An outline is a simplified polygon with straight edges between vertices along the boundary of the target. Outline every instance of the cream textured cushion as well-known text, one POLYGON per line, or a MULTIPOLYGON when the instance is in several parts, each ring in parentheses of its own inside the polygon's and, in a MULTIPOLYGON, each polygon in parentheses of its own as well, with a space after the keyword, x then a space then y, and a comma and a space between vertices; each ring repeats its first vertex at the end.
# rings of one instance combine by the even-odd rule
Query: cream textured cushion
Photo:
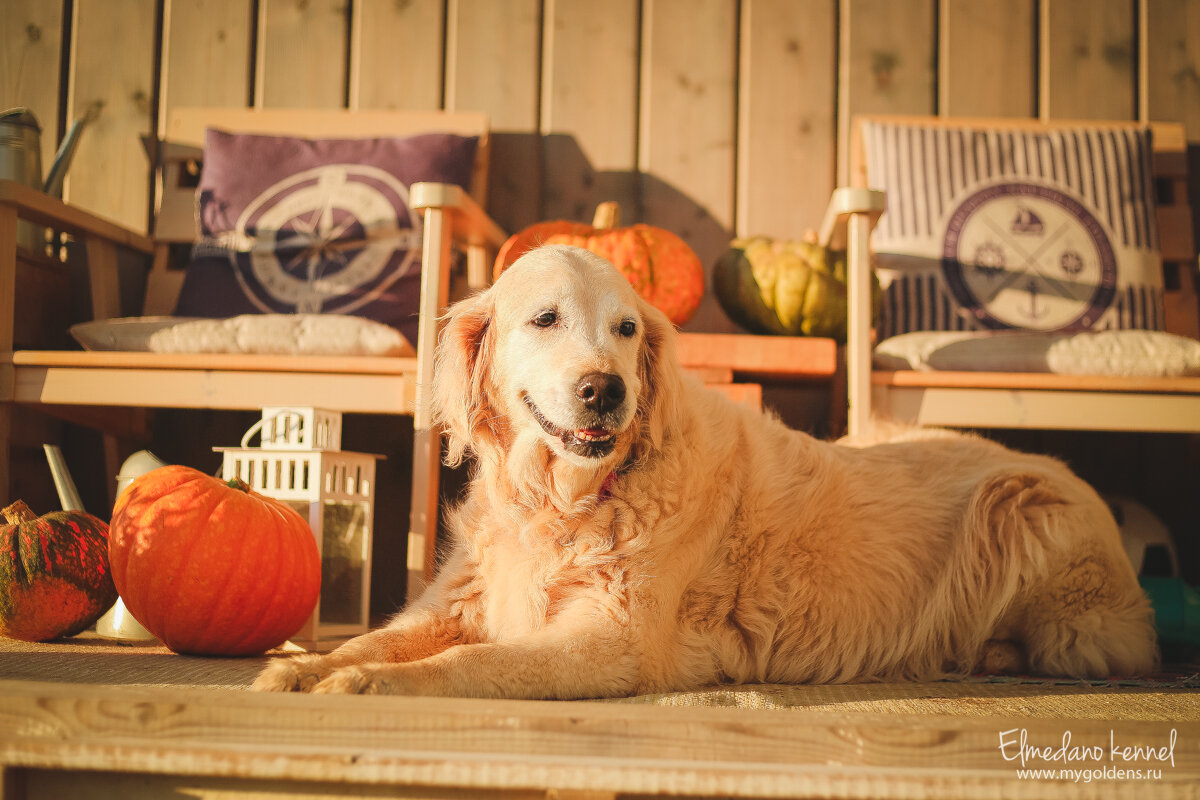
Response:
POLYGON ((164 353, 249 353, 279 355, 412 356, 414 352, 411 345, 399 331, 387 325, 360 317, 332 314, 249 314, 223 319, 205 319, 165 317, 112 319, 75 326, 71 332, 86 349, 148 351, 164 353))
POLYGON ((989 332, 916 332, 890 337, 877 346, 873 360, 875 368, 887 370, 937 370, 1015 372, 1045 372, 1068 375, 1092 375, 1142 377, 1172 377, 1200 375, 1200 341, 1162 332, 1137 330, 1111 330, 1107 331, 1069 333, 989 332))

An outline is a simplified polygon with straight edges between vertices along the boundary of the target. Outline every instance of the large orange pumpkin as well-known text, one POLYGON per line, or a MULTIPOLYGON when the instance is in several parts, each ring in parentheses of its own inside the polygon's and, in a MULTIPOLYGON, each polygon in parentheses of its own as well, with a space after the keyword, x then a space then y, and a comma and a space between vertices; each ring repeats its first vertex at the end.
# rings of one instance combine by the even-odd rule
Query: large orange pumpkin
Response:
POLYGON ((674 324, 681 325, 691 318, 700 303, 704 290, 704 269, 699 257, 680 237, 662 228, 644 224, 619 227, 619 204, 610 202, 599 204, 592 225, 562 220, 537 223, 511 236, 501 248, 496 259, 494 273, 497 277, 524 253, 544 244, 567 244, 586 248, 612 262, 628 279, 640 296, 665 313, 674 324))
POLYGON ((109 555, 115 585, 131 615, 175 652, 214 655, 252 655, 274 648, 298 631, 314 609, 320 588, 320 561, 313 534, 303 516, 285 503, 257 494, 240 481, 225 482, 185 466, 164 466, 135 479, 119 496, 110 528, 109 555))

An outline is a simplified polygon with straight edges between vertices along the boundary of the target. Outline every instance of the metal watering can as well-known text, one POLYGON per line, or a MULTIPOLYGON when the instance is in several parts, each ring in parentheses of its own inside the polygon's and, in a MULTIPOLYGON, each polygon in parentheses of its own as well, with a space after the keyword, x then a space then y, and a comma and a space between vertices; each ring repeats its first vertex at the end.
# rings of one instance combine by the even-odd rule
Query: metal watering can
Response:
POLYGON ((49 172, 43 181, 41 157, 41 128, 34 114, 28 108, 15 108, 0 113, 0 179, 9 179, 40 190, 53 196, 61 196, 63 180, 74 154, 81 132, 89 120, 86 115, 73 123, 57 152, 49 172))
MULTIPOLYGON (((152 640, 156 638, 140 624, 127 610, 122 599, 118 597, 113 607, 97 620, 95 628, 98 635, 107 639, 152 640)), ((59 498, 64 510, 83 510, 83 503, 58 446, 46 444, 44 448, 59 498)), ((132 455, 124 462, 117 478, 117 495, 137 476, 166 464, 152 453, 144 450, 132 455)))
MULTIPOLYGON (((54 197, 60 197, 65 176, 76 149, 82 130, 91 118, 91 114, 74 121, 58 150, 48 174, 43 180, 41 156, 41 128, 34 114, 28 108, 15 108, 0 113, 0 179, 8 179, 42 191, 54 197)), ((45 248, 43 229, 22 222, 18 236, 20 243, 38 252, 45 248)))

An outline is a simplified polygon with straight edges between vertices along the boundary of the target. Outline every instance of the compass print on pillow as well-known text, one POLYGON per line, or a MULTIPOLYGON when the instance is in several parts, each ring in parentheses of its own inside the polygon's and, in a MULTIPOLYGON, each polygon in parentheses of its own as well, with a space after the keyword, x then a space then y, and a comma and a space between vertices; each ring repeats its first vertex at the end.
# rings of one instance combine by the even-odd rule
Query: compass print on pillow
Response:
POLYGON ((1021 328, 1035 330, 1089 329, 1111 305, 1115 296, 1117 269, 1113 249, 1101 223, 1077 201, 1054 188, 1028 183, 1005 183, 986 187, 969 196, 948 218, 943 241, 942 265, 946 284, 961 307, 969 310, 982 326, 994 328, 1021 328))
POLYGON ((408 189, 393 176, 378 168, 348 164, 333 164, 309 169, 266 188, 240 215, 234 229, 235 240, 247 243, 248 247, 229 250, 230 258, 245 262, 233 272, 249 300, 265 312, 288 310, 300 313, 350 313, 377 299, 412 269, 420 254, 421 238, 420 216, 405 213, 400 220, 396 209, 408 209, 408 189))
POLYGON ((316 139, 207 131, 203 169, 197 194, 201 236, 193 250, 175 313, 180 316, 227 317, 249 313, 323 313, 354 314, 393 326, 414 343, 419 301, 422 235, 421 217, 409 208, 409 186, 416 181, 445 182, 469 188, 477 139, 441 133, 402 138, 316 139))
POLYGON ((1163 286, 1151 173, 1149 129, 1131 124, 1054 124, 884 117, 866 119, 860 124, 867 185, 886 191, 887 207, 872 238, 875 262, 884 290, 876 332, 880 339, 912 331, 1010 329, 1045 331, 1124 328, 1163 329, 1163 286))

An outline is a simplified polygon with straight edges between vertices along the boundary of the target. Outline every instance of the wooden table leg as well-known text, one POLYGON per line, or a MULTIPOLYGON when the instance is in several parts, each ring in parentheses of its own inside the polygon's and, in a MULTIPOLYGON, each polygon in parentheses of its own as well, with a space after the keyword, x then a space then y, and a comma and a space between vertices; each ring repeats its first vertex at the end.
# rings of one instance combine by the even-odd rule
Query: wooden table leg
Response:
MULTIPOLYGON (((117 249, 113 243, 94 235, 87 235, 84 240, 90 287, 93 319, 98 320, 116 318, 121 316, 117 249)), ((124 445, 120 438, 106 432, 103 436, 104 460, 110 507, 115 500, 115 477, 120 466, 124 445)))
POLYGON ((14 372, 12 362, 16 272, 17 224, 17 210, 11 206, 0 206, 0 359, 0 416, 0 496, 6 506, 10 501, 10 457, 14 387, 14 372))

